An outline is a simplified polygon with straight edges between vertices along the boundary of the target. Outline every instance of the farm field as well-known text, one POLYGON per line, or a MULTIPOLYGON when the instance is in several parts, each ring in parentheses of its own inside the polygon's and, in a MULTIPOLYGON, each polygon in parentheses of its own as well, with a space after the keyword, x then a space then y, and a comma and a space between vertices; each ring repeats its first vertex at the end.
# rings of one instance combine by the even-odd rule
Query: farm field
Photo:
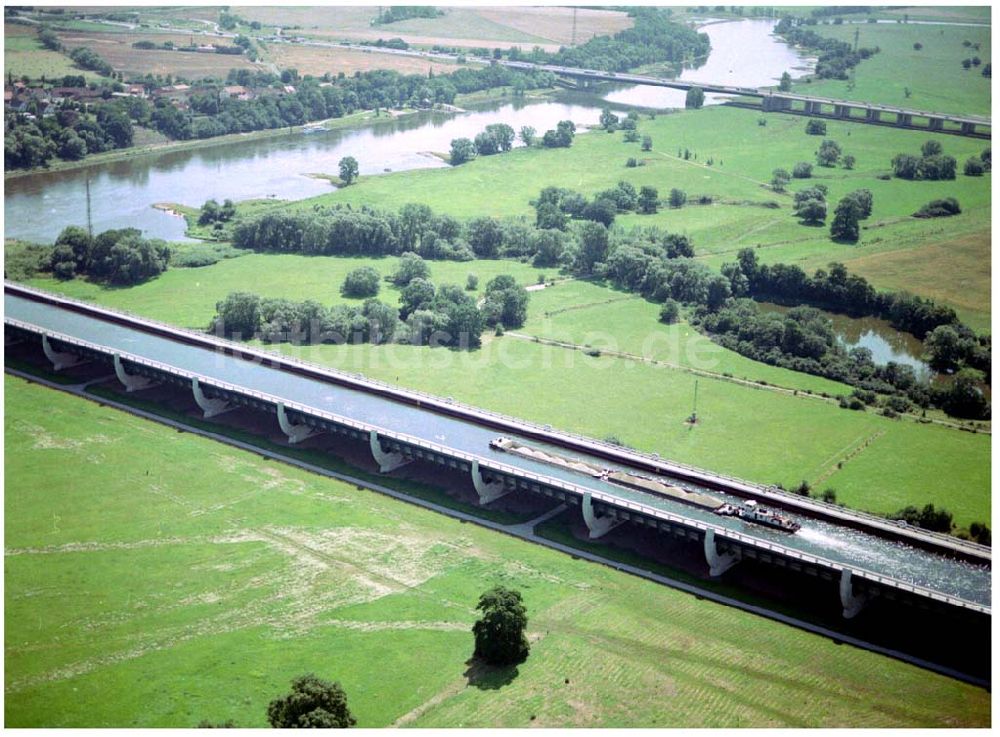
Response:
POLYGON ((34 27, 4 23, 4 70, 16 77, 27 76, 33 79, 39 79, 43 76, 47 79, 60 78, 66 75, 84 75, 88 81, 97 80, 98 76, 92 72, 81 70, 67 57, 61 53, 45 49, 38 40, 34 27))
MULTIPOLYGON (((474 8, 448 7, 444 16, 432 19, 411 19, 373 27, 370 22, 378 13, 374 7, 310 8, 269 8, 252 6, 248 7, 234 7, 232 11, 241 17, 267 24, 296 25, 301 35, 349 40, 373 40, 398 37, 414 45, 443 45, 469 47, 507 47, 514 45, 529 49, 537 45, 548 51, 556 51, 560 45, 567 45, 572 41, 573 25, 572 11, 567 8, 532 8, 480 7, 474 8)), ((611 34, 632 25, 632 21, 625 13, 581 8, 576 13, 576 43, 583 43, 594 35, 611 34)))
POLYGON ((981 76, 982 66, 965 70, 960 63, 977 55, 984 65, 991 60, 991 30, 989 26, 943 26, 908 24, 863 24, 815 26, 814 31, 823 36, 853 43, 857 30, 859 47, 881 47, 881 52, 864 61, 854 69, 853 82, 837 80, 815 80, 810 83, 798 82, 792 86, 796 92, 863 101, 872 101, 924 110, 989 116, 991 111, 990 79, 981 76), (980 50, 964 47, 963 41, 980 44, 980 50), (913 49, 915 43, 923 44, 920 50, 913 49), (907 88, 912 92, 909 98, 904 94, 907 88))
POLYGON ((450 74, 458 68, 453 64, 443 63, 424 58, 394 54, 378 53, 375 49, 363 51, 353 49, 306 46, 291 44, 276 43, 267 45, 267 58, 281 69, 295 68, 302 75, 310 74, 318 77, 328 73, 334 76, 341 72, 349 76, 358 71, 369 71, 377 69, 388 69, 404 74, 450 74))
POLYGON ((987 726, 990 719, 989 693, 974 687, 476 527, 71 397, 7 376, 6 392, 5 721, 8 726, 193 726, 203 719, 261 728, 268 700, 286 691, 291 678, 309 670, 342 682, 360 727, 403 726, 987 726), (521 589, 528 607, 532 656, 513 673, 484 672, 468 666, 477 592, 499 583, 521 589), (82 466, 94 483, 76 484, 82 466), (126 688, 131 698, 108 698, 126 688))
MULTIPOLYGON (((58 33, 60 39, 68 50, 84 46, 96 52, 116 69, 128 75, 173 75, 194 79, 210 76, 224 79, 230 70, 242 68, 260 69, 245 56, 154 50, 132 49, 132 43, 142 40, 149 40, 160 44, 170 39, 177 45, 187 45, 193 38, 196 43, 206 43, 202 37, 185 34, 141 34, 101 30, 94 32, 73 31, 58 33)), ((219 42, 218 38, 211 41, 219 42)))

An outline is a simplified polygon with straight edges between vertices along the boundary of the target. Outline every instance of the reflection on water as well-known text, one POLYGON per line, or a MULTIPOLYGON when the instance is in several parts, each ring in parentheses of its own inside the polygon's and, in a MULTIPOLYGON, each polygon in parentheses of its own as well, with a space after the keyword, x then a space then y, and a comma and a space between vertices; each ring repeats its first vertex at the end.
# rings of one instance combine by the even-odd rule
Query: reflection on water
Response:
MULTIPOLYGON (((685 69, 679 77, 685 81, 752 87, 775 85, 786 70, 794 78, 806 76, 815 63, 771 33, 777 21, 769 20, 743 20, 739 21, 710 24, 701 29, 711 40, 711 52, 705 63, 695 68, 685 69)), ((609 102, 653 108, 684 108, 686 91, 658 87, 630 86, 613 92, 605 97, 609 102)), ((706 94, 706 105, 723 101, 729 96, 706 94)))

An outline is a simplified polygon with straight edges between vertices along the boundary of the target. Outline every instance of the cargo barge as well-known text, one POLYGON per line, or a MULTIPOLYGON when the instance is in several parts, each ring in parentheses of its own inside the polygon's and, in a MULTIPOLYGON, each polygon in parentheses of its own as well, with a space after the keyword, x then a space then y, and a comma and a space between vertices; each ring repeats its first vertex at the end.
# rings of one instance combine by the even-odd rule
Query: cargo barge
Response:
POLYGON ((660 479, 635 473, 600 467, 578 459, 567 458, 539 448, 529 446, 502 436, 490 441, 490 448, 497 451, 511 453, 530 459, 586 475, 627 488, 654 494, 711 511, 722 516, 732 516, 754 523, 793 533, 800 529, 800 525, 794 521, 758 505, 756 501, 750 500, 741 505, 730 504, 712 496, 678 487, 660 479))

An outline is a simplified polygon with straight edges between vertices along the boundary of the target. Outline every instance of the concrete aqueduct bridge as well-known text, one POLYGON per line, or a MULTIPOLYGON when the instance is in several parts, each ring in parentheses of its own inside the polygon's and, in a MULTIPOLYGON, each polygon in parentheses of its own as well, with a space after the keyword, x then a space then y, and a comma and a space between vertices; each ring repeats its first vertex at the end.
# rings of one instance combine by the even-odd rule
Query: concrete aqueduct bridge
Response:
POLYGON ((830 597, 838 597, 845 617, 855 617, 875 597, 930 608, 991 616, 990 549, 953 538, 898 526, 883 520, 573 435, 271 353, 206 334, 181 329, 7 282, 5 286, 5 344, 21 342, 36 346, 58 372, 85 360, 107 367, 130 393, 165 384, 187 391, 208 418, 241 406, 271 417, 293 445, 323 432, 364 442, 382 472, 389 473, 409 462, 431 463, 467 474, 482 505, 514 493, 546 496, 579 510, 593 540, 618 527, 623 535, 634 525, 699 546, 711 576, 718 576, 747 559, 830 582, 830 597), (499 434, 554 452, 570 451, 583 461, 612 469, 652 471, 690 489, 707 490, 728 502, 750 497, 780 506, 803 527, 793 535, 714 514, 710 511, 513 454, 493 452, 488 442, 499 434))

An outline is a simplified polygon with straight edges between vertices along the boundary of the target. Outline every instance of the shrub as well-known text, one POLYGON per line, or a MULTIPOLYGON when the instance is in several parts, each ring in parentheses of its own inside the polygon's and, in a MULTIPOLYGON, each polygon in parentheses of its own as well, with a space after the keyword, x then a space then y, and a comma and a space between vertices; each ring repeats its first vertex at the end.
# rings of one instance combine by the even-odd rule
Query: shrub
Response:
POLYGON ((378 294, 380 285, 380 275, 372 266, 365 266, 353 270, 347 274, 341 288, 341 294, 346 297, 359 298, 365 298, 374 297, 378 294))
POLYGON ((799 162, 794 165, 792 173, 792 177, 801 179, 810 178, 812 174, 812 164, 805 162, 799 162))
POLYGON ((966 161, 964 167, 964 174, 968 176, 982 176, 986 169, 985 165, 980 158, 973 156, 966 161))
POLYGON ((466 286, 466 290, 470 291, 474 291, 478 289, 479 279, 477 275, 471 273, 467 275, 466 286))
POLYGON ((913 214, 914 217, 923 218, 946 217, 956 215, 961 213, 961 209, 958 201, 954 198, 946 198, 933 200, 922 207, 920 210, 913 214))
POLYGON ((826 122, 821 120, 812 119, 807 122, 805 132, 810 135, 826 135, 827 127, 826 122))
POLYGON ((677 322, 679 318, 679 304, 674 300, 668 298, 661 307, 659 315, 659 321, 668 324, 673 324, 677 322))

